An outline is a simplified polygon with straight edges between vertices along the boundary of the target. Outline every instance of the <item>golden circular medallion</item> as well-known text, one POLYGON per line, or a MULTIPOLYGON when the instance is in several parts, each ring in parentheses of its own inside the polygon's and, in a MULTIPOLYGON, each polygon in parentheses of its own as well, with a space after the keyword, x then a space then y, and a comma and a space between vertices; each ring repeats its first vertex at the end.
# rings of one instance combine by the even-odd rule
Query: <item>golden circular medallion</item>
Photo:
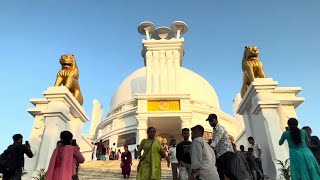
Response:
POLYGON ((168 110, 170 105, 169 102, 164 101, 160 101, 162 102, 159 102, 158 107, 161 111, 163 111, 168 110))

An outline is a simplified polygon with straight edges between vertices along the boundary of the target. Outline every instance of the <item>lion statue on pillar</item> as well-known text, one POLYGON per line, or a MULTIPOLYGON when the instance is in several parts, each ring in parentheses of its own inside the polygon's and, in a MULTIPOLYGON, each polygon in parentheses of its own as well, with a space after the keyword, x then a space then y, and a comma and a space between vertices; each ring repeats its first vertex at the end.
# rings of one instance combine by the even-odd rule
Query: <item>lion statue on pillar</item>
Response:
POLYGON ((258 59, 259 51, 258 47, 254 46, 245 46, 245 49, 242 61, 243 79, 243 83, 241 91, 241 96, 242 98, 245 94, 248 88, 255 78, 264 78, 266 77, 263 69, 263 65, 262 62, 258 59))
POLYGON ((76 99, 79 103, 81 106, 83 103, 83 97, 80 88, 79 81, 78 83, 79 76, 79 72, 76 61, 74 55, 70 54, 64 54, 66 55, 62 55, 60 59, 60 63, 62 67, 60 71, 58 72, 55 84, 55 87, 63 85, 66 86, 76 99))

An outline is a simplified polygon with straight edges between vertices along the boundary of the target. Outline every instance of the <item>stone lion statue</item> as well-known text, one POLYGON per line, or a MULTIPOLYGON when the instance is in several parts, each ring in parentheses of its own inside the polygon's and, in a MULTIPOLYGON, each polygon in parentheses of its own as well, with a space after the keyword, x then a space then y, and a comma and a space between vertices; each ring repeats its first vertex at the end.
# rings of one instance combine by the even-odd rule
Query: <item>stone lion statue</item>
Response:
POLYGON ((241 91, 241 96, 242 98, 245 94, 247 90, 247 89, 254 80, 256 78, 264 78, 266 77, 263 69, 263 65, 261 61, 258 59, 259 51, 258 47, 254 46, 245 46, 245 49, 242 61, 243 79, 243 83, 241 91))
POLYGON ((60 63, 62 67, 60 71, 58 72, 55 84, 54 86, 59 86, 63 85, 66 86, 73 95, 82 106, 83 102, 83 97, 80 88, 78 80, 79 78, 79 72, 74 55, 70 54, 64 54, 66 55, 62 55, 60 59, 60 63))

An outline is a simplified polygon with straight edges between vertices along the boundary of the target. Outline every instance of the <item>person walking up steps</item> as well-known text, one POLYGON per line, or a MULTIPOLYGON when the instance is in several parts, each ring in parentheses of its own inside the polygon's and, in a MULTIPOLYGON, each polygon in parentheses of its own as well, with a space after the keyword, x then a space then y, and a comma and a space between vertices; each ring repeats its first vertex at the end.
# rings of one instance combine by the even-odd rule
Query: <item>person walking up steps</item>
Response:
POLYGON ((122 173, 124 177, 125 178, 129 178, 131 171, 132 160, 132 156, 130 151, 128 151, 128 146, 126 145, 124 145, 124 150, 125 150, 121 155, 121 165, 122 173))
POLYGON ((172 139, 170 143, 169 152, 169 156, 171 161, 171 165, 172 171, 173 180, 177 180, 178 178, 178 170, 177 172, 178 166, 178 162, 176 156, 176 140, 174 139, 172 139))
POLYGON ((220 178, 220 179, 224 180, 225 176, 231 179, 236 179, 232 172, 231 171, 232 159, 234 159, 235 155, 233 151, 233 147, 228 135, 228 134, 224 127, 218 124, 218 117, 214 114, 210 114, 207 119, 206 121, 209 121, 209 123, 213 128, 214 132, 213 137, 213 141, 210 146, 214 149, 218 158, 217 161, 217 166, 220 178))
POLYGON ((100 140, 100 141, 94 144, 95 145, 97 146, 96 151, 96 156, 97 160, 100 160, 102 153, 102 152, 104 145, 102 140, 100 140))
POLYGON ((149 127, 147 131, 148 137, 148 139, 143 139, 140 144, 138 151, 139 154, 143 149, 143 153, 141 157, 140 155, 140 161, 137 167, 137 175, 136 179, 139 180, 161 180, 161 158, 166 158, 167 162, 167 166, 170 167, 170 160, 162 148, 161 142, 155 139, 156 129, 153 127, 149 127))
POLYGON ((261 150, 260 145, 256 143, 253 137, 249 137, 248 139, 249 145, 250 143, 252 150, 253 148, 253 155, 255 158, 256 163, 259 170, 260 170, 261 174, 257 174, 260 176, 257 178, 262 178, 263 180, 263 171, 261 157, 261 150))

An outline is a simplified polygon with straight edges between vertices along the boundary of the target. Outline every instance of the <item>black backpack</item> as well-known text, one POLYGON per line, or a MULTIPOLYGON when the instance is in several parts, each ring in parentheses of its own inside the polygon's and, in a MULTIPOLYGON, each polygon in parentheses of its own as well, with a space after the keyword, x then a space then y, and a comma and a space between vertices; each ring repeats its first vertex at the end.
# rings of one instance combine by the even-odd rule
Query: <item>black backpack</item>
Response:
POLYGON ((0 156, 0 173, 4 173, 6 169, 7 159, 8 159, 7 156, 7 150, 5 150, 0 156))
POLYGON ((19 165, 18 154, 18 147, 16 146, 10 145, 0 156, 0 173, 7 172, 13 172, 17 169, 19 165))

